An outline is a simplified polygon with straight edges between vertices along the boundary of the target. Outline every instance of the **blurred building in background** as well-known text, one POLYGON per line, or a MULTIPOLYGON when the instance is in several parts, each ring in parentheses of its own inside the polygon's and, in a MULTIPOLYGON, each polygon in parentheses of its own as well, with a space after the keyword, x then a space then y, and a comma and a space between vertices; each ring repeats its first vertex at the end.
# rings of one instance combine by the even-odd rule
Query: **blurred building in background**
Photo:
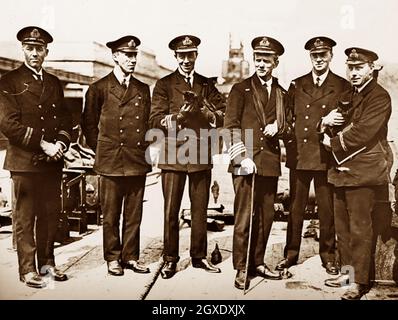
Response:
POLYGON ((221 93, 222 93, 227 97, 231 89, 234 84, 241 81, 249 76, 249 64, 247 60, 245 60, 244 53, 244 49, 242 41, 237 42, 230 33, 229 38, 229 52, 228 59, 222 62, 222 78, 217 87, 221 93))

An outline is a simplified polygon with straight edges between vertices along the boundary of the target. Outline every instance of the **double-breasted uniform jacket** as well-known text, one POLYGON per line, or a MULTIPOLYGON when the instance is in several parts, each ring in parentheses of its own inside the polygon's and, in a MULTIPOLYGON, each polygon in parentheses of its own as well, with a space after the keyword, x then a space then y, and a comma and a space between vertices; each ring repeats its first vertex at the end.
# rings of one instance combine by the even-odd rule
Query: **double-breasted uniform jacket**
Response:
MULTIPOLYGON (((391 112, 391 98, 387 91, 379 85, 374 78, 359 94, 352 95, 352 105, 348 114, 344 129, 335 137, 331 139, 331 143, 332 151, 336 153, 346 152, 347 156, 364 147, 366 148, 339 166, 335 163, 328 173, 328 180, 337 187, 348 186, 373 186, 387 184, 389 181, 388 158, 388 149, 387 151, 384 144, 387 134, 387 127, 391 112)), ((351 95, 348 93, 343 96, 351 95)))
POLYGON ((234 167, 238 167, 241 160, 246 157, 251 157, 256 165, 258 175, 276 177, 281 175, 281 153, 279 139, 289 135, 290 130, 285 120, 285 108, 287 101, 287 93, 279 84, 276 78, 273 78, 271 89, 267 105, 264 108, 264 103, 254 101, 257 94, 259 100, 264 101, 264 95, 268 94, 262 86, 260 80, 255 73, 253 76, 233 86, 228 99, 224 127, 232 132, 232 138, 230 150, 231 164, 229 167, 229 172, 234 172, 234 167), (264 136, 263 132, 265 125, 273 123, 277 119, 278 129, 278 134, 270 138, 264 136), (252 135, 246 133, 246 130, 252 130, 252 135))
POLYGON ((339 97, 342 92, 350 88, 349 82, 329 71, 327 76, 320 88, 315 88, 311 72, 292 81, 288 91, 289 98, 288 111, 288 120, 294 128, 294 138, 286 143, 286 149, 287 155, 286 166, 291 169, 324 171, 328 169, 330 165, 330 152, 325 149, 321 142, 317 127, 322 117, 326 116, 329 112, 337 107, 337 102, 339 97))
POLYGON ((91 85, 87 91, 84 111, 82 117, 82 129, 88 145, 95 151, 95 160, 94 169, 98 174, 110 176, 129 176, 144 175, 152 170, 145 158, 145 152, 148 145, 145 140, 145 135, 148 129, 148 119, 150 111, 150 93, 148 85, 131 76, 127 91, 121 86, 113 72, 91 85))
POLYGON ((183 93, 186 91, 192 91, 204 98, 214 106, 216 120, 215 127, 222 127, 225 108, 224 98, 216 88, 212 79, 203 76, 195 72, 193 78, 193 88, 191 88, 177 69, 176 71, 157 81, 154 90, 152 100, 152 106, 150 118, 150 126, 153 128, 163 129, 165 136, 165 140, 160 152, 160 160, 158 165, 159 169, 186 172, 195 172, 212 169, 211 156, 211 139, 204 136, 200 137, 200 130, 213 128, 200 111, 192 114, 182 123, 176 123, 177 115, 184 103, 184 98, 183 93), (166 116, 170 116, 172 122, 177 124, 175 130, 168 130, 161 124, 166 116), (186 154, 180 162, 178 155, 180 154, 186 154), (206 148, 206 154, 203 154, 203 148, 206 148), (189 152, 195 149, 195 155, 189 152))
POLYGON ((43 68, 43 82, 39 81, 34 78, 31 70, 24 64, 18 68, 4 75, 0 81, 0 130, 9 140, 4 166, 7 170, 15 172, 37 172, 53 170, 60 170, 63 166, 63 161, 35 161, 35 156, 44 155, 40 145, 41 138, 52 143, 62 141, 67 148, 70 142, 71 126, 71 117, 64 103, 63 89, 58 78, 48 73, 43 68))

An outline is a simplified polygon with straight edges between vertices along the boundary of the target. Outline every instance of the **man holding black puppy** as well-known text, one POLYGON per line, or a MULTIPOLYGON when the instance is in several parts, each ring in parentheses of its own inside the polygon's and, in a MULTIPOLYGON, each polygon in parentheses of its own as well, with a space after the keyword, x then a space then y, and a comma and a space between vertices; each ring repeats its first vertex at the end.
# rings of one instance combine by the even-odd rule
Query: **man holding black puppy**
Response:
POLYGON ((178 66, 176 71, 158 81, 154 89, 152 101, 152 107, 149 121, 152 128, 162 129, 165 133, 165 146, 161 153, 161 159, 158 166, 162 171, 162 184, 164 199, 164 249, 163 256, 165 263, 161 271, 161 276, 166 279, 171 277, 175 274, 178 260, 179 230, 179 211, 187 175, 189 178, 189 192, 191 203, 192 224, 190 253, 193 267, 200 268, 212 273, 219 273, 220 269, 213 266, 206 260, 207 252, 207 210, 211 177, 211 152, 204 156, 200 149, 200 130, 214 128, 222 126, 223 120, 224 105, 222 96, 215 87, 212 80, 194 72, 195 63, 198 56, 198 46, 201 42, 199 38, 191 35, 184 35, 174 38, 169 44, 169 48, 174 51, 178 66), (194 148, 199 152, 195 155, 179 151, 183 145, 194 143, 194 148), (176 138, 175 134, 186 136, 181 142, 176 138))

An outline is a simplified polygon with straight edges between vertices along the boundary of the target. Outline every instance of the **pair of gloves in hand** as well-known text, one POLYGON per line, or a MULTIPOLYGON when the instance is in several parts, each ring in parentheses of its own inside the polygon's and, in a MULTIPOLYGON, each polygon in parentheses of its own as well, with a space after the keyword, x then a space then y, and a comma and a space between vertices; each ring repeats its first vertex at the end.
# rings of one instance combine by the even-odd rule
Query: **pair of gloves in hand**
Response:
POLYGON ((47 163, 48 162, 53 161, 57 161, 61 159, 63 155, 64 150, 64 147, 61 142, 57 141, 56 143, 51 143, 41 139, 40 146, 47 157, 46 158, 47 163))

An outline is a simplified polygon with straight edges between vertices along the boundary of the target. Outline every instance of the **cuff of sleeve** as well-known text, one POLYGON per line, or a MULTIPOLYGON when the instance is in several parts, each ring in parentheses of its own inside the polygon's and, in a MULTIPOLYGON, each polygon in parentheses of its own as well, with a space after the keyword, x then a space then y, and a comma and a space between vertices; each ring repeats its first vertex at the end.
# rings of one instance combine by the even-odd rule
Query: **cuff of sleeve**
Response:
POLYGON ((166 128, 167 130, 172 129, 176 127, 177 117, 177 115, 175 114, 169 114, 171 115, 166 115, 165 118, 162 119, 160 123, 161 125, 162 126, 166 128))
POLYGON ((232 163, 234 165, 238 165, 246 156, 246 148, 243 143, 242 141, 231 146, 228 152, 232 163))
POLYGON ((62 148, 62 151, 65 152, 68 148, 65 143, 61 141, 59 141, 55 142, 61 144, 62 148))
POLYGON ((64 144, 66 149, 67 149, 70 143, 71 139, 71 137, 69 133, 64 130, 60 130, 58 133, 56 140, 64 144))
POLYGON ((41 141, 43 137, 42 133, 38 130, 36 130, 31 127, 27 127, 26 130, 24 137, 22 141, 22 145, 26 147, 36 148, 40 148, 40 141, 41 141))
POLYGON ((338 136, 336 136, 330 139, 332 140, 330 141, 332 150, 335 152, 338 152, 344 150, 342 145, 341 144, 340 137, 338 136))

